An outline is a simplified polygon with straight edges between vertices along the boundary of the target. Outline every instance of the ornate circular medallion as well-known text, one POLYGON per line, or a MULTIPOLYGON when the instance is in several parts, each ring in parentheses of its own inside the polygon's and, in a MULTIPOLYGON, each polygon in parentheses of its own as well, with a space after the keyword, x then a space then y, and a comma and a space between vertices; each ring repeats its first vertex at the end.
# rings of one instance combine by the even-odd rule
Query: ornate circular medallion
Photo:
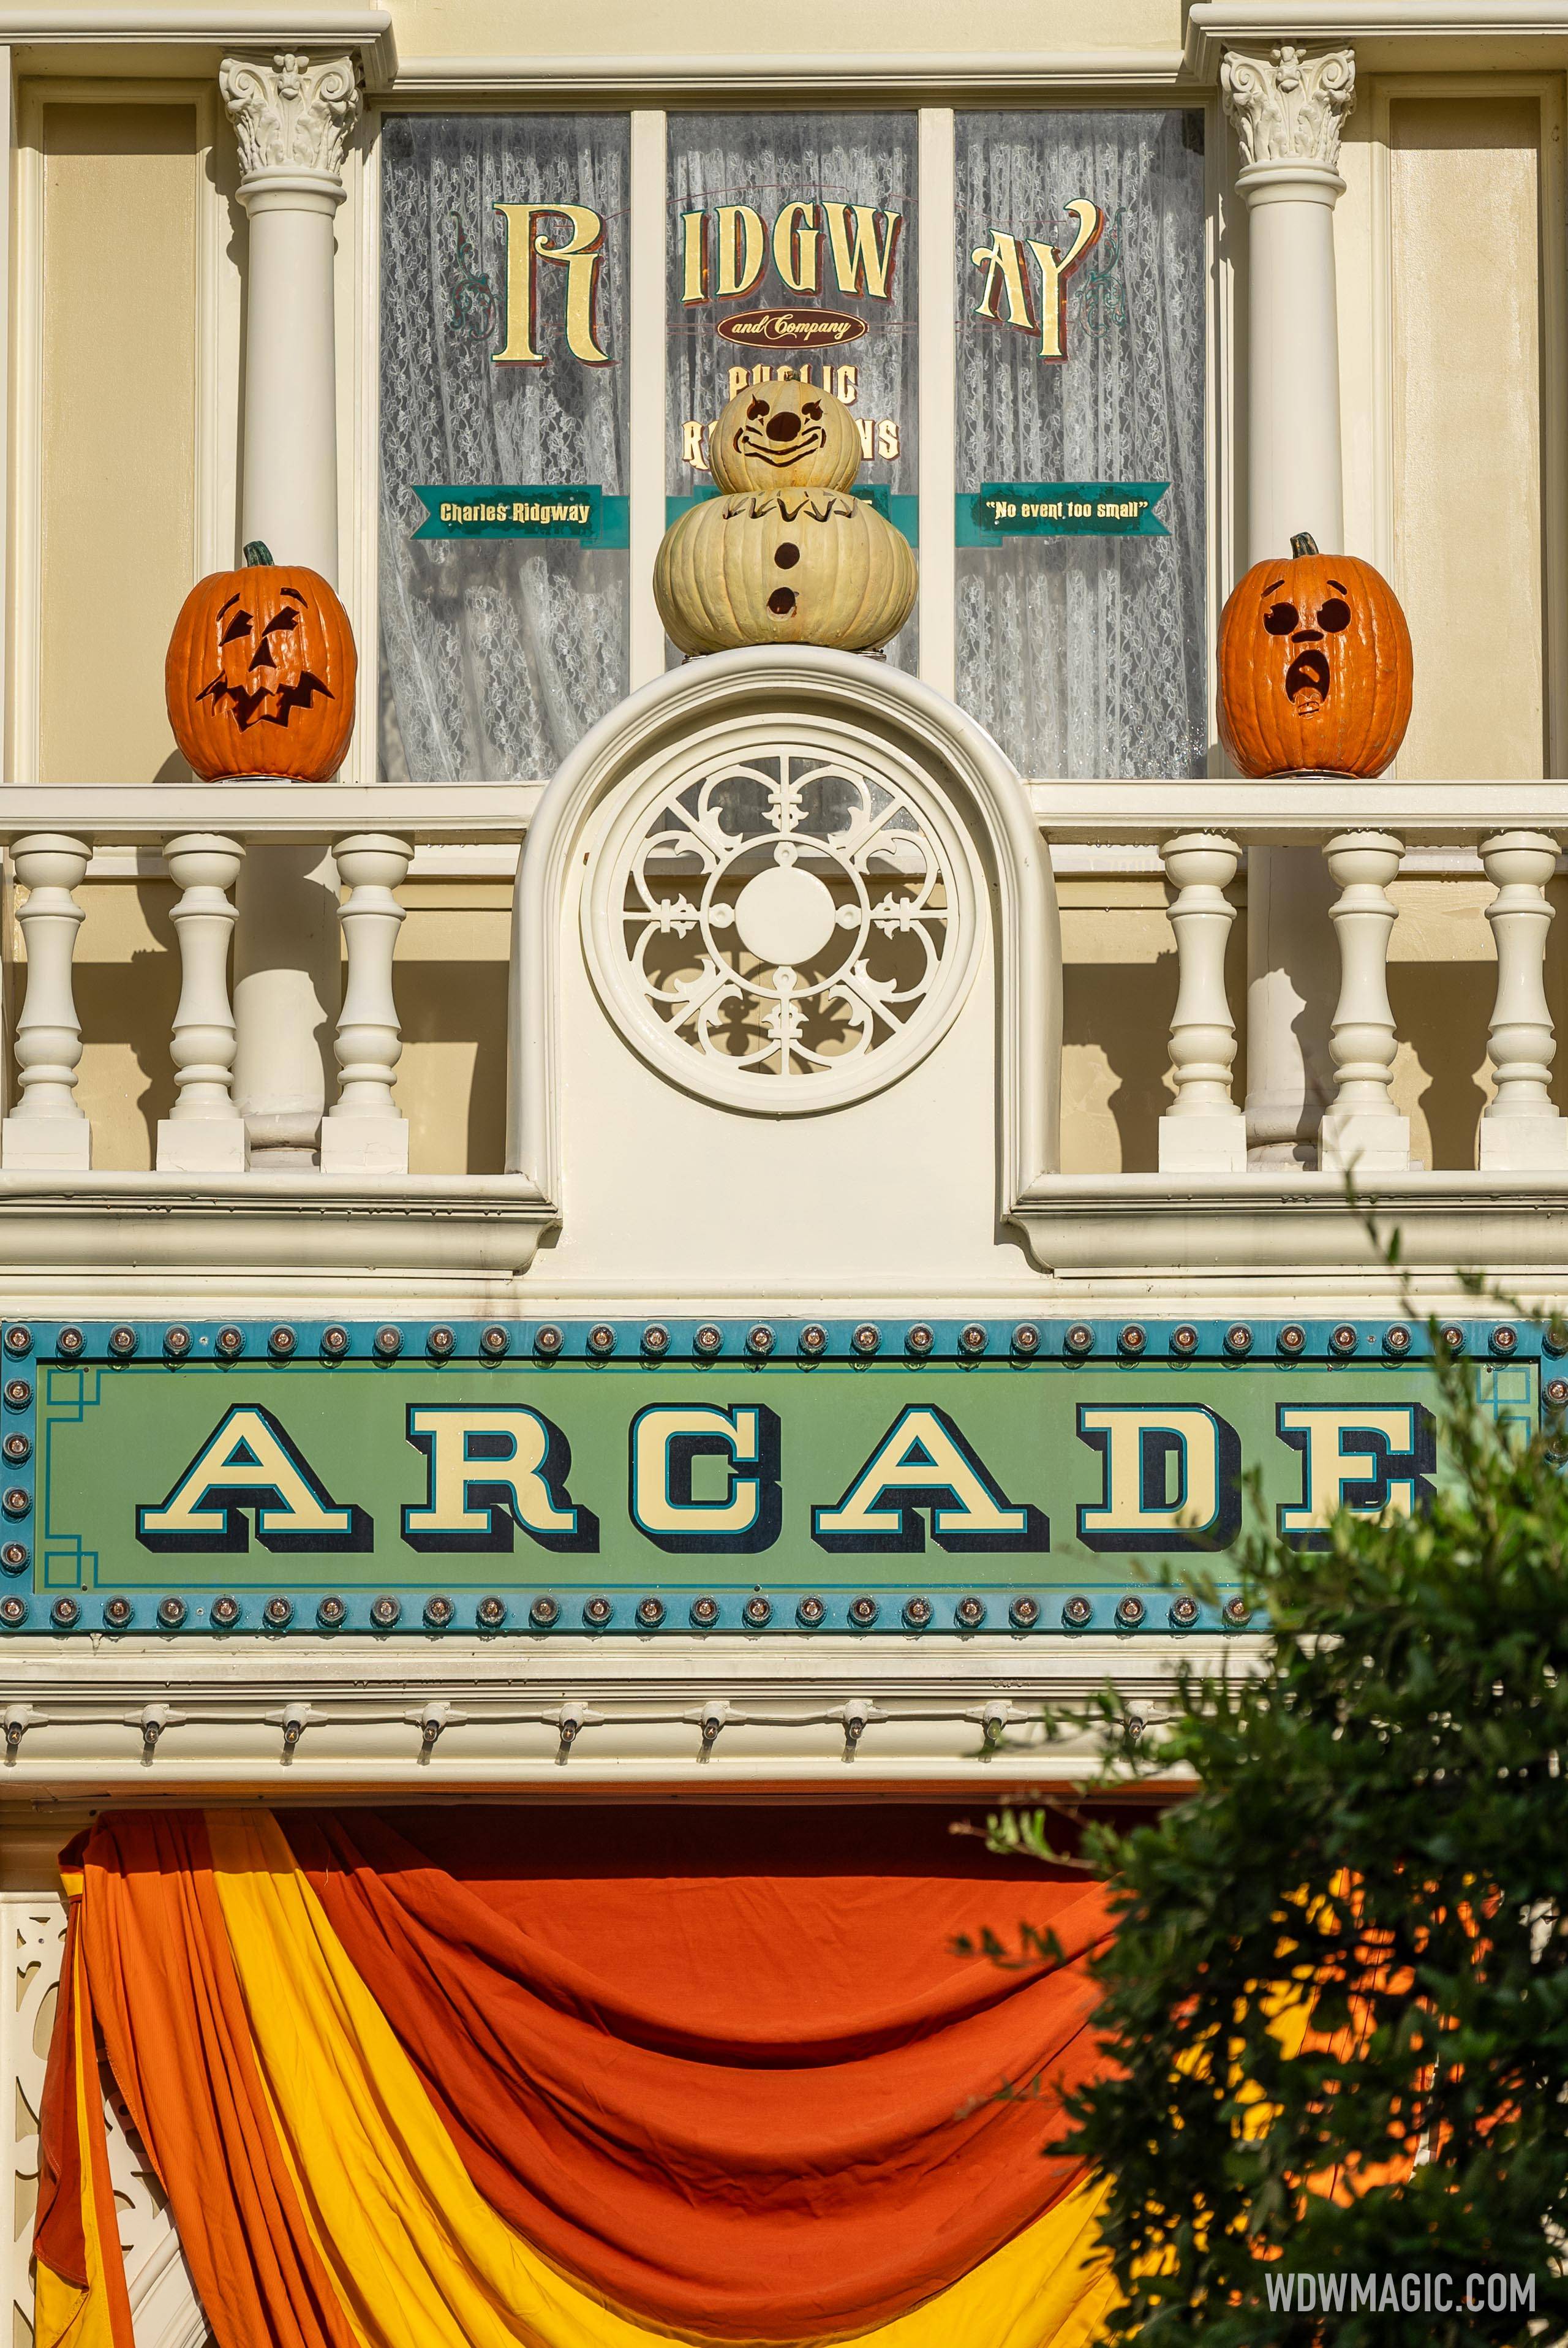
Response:
POLYGON ((613 815, 594 856, 583 902, 585 945, 600 996, 637 1050, 682 1086, 724 1105, 774 1115, 836 1107, 876 1091, 915 1064, 939 1040, 965 999, 979 957, 981 879, 972 844, 937 787, 897 751, 820 724, 770 735, 736 727, 669 757, 631 791, 613 815))

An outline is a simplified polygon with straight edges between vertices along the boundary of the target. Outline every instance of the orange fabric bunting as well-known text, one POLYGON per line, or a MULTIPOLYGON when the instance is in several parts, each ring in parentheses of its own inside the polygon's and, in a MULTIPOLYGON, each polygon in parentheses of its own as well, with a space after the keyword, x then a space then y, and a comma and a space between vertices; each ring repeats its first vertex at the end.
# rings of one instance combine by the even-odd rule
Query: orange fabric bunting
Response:
POLYGON ((397 1814, 135 1813, 105 1817, 88 1837, 48 2085, 38 2227, 40 2348, 132 2348, 91 2049, 95 2007, 116 2083, 161 2181, 218 2348, 645 2348, 665 2340, 931 2348, 961 2321, 966 2348, 1063 2348, 1087 2339, 1109 2283, 1092 2250, 1098 2193, 1060 2153, 1059 2090, 1099 2063, 1085 1959, 1110 1929, 1098 1888, 989 1859, 935 1811, 661 1815, 652 1857, 649 1813, 525 1810, 397 1814), (951 1953, 953 1936, 1026 1920, 1061 1946, 1013 1970, 951 1953))
POLYGON ((399 2038, 480 2189, 495 2210, 568 2271, 646 2319, 727 2339, 784 2341, 881 2324, 965 2273, 1050 2206, 1078 2177, 1078 2164, 1041 2157, 1062 2126, 1056 2097, 1098 2065, 1085 1957, 1110 1931, 1098 1885, 1000 1868, 975 1842, 954 1841, 943 1812, 661 1817, 624 1810, 595 1818, 518 1811, 388 1818, 367 1813, 284 1814, 279 1818, 345 1948, 399 2038), (1056 1932, 1065 1962, 1010 1971, 949 1952, 954 1935, 988 1922, 1011 1929, 1019 1912, 1056 1932))

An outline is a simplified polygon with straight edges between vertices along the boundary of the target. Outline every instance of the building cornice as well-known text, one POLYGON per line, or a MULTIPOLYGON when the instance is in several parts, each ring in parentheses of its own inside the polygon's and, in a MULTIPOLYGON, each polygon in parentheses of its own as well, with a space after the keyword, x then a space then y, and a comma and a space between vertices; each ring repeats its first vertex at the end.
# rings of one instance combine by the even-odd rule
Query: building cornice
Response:
POLYGON ((385 89, 397 78, 397 55, 392 14, 386 8, 211 5, 180 6, 57 6, 37 0, 32 6, 0 7, 0 45, 18 53, 22 69, 85 72, 105 67, 118 74, 156 75, 215 71, 221 57, 233 52, 269 56, 279 51, 348 53, 357 57, 368 88, 385 89))
POLYGON ((1362 70, 1461 70, 1474 66, 1549 67, 1568 63, 1568 6, 1563 0, 1191 0, 1183 54, 1184 72, 1198 83, 1216 84, 1227 49, 1256 51, 1275 44, 1351 46, 1362 70))
POLYGON ((682 56, 678 53, 637 56, 464 55, 407 57, 397 65, 395 95, 418 98, 503 95, 533 96, 552 101, 722 97, 739 102, 808 95, 826 98, 918 94, 972 97, 1003 89, 1011 95, 1080 90, 1129 89, 1168 92, 1184 78, 1179 49, 1110 49, 993 53, 970 51, 900 54, 894 51, 682 56))

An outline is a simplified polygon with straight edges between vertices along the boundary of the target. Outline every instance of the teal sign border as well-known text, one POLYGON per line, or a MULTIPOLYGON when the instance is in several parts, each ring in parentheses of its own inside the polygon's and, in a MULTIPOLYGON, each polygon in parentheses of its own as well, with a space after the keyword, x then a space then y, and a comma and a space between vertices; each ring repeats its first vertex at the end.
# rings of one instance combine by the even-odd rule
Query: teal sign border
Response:
POLYGON ((472 485, 413 485, 427 510, 427 520, 411 534, 415 540, 457 541, 540 539, 577 541, 593 551, 624 550, 629 547, 629 499, 623 495, 606 495, 597 484, 562 487, 534 484, 472 485), (472 519, 442 518, 442 507, 461 507, 472 519))
POLYGON ((1169 537, 1171 533, 1155 510, 1171 485, 1167 482, 1085 482, 1023 483, 984 483, 979 491, 960 492, 955 502, 955 535, 958 547, 973 548, 995 545, 1002 537, 1169 537), (1140 510, 1130 515, 1106 512, 1107 507, 1131 503, 1140 510))
MULTIPOLYGON (((810 1553, 788 1543, 776 1581, 754 1580, 767 1556, 651 1563, 643 1581, 595 1584, 523 1544, 512 1557, 430 1559, 435 1577, 335 1589, 330 1557, 242 1556, 170 1558, 167 1576, 112 1587, 114 1564, 57 1514, 53 1455, 123 1375, 197 1381, 220 1417, 230 1397, 253 1411, 260 1371, 267 1405, 285 1411, 291 1374, 330 1378, 336 1365, 397 1381, 405 1369, 419 1372, 422 1392, 449 1368, 469 1387, 496 1367, 569 1381, 615 1377, 629 1409, 669 1398, 668 1380, 717 1379, 713 1397, 762 1404, 781 1377, 870 1375, 888 1418, 922 1402, 923 1372, 1009 1381, 1067 1380, 1125 1387, 1130 1408, 1157 1373, 1162 1409, 1182 1395, 1205 1406, 1279 1373, 1304 1369, 1341 1387, 1346 1413, 1418 1401, 1428 1335, 1418 1324, 905 1321, 881 1323, 776 1322, 346 1323, 6 1323, 0 1337, 4 1526, 0 1532, 0 1640, 10 1635, 459 1632, 691 1636, 692 1631, 865 1635, 1150 1633, 1246 1627, 1221 1555, 1212 1556, 1217 1602, 1203 1606, 1152 1587, 1119 1534, 1101 1538, 1108 1554, 1049 1560, 1047 1555, 927 1555, 912 1576, 896 1542, 840 1571, 820 1560, 820 1589, 799 1576, 810 1553)), ((1534 1323, 1465 1322, 1451 1333, 1475 1366, 1479 1396, 1497 1421, 1532 1430, 1562 1402, 1553 1333, 1534 1323)), ((843 1503, 822 1493, 830 1518, 843 1503)))

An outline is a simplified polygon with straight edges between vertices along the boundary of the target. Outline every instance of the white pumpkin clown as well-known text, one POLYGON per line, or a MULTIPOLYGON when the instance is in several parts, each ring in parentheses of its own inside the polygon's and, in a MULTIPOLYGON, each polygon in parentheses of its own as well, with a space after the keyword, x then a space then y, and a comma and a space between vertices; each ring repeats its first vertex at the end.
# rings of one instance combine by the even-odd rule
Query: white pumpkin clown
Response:
POLYGON ((785 378, 742 388, 727 405, 710 438, 713 478, 723 494, 689 509, 665 532, 654 569, 655 597, 668 635, 688 655, 753 644, 803 643, 860 652, 880 647, 898 633, 913 609, 917 585, 915 558, 905 539, 869 504, 849 494, 861 461, 858 431, 844 404, 817 386, 785 378))

